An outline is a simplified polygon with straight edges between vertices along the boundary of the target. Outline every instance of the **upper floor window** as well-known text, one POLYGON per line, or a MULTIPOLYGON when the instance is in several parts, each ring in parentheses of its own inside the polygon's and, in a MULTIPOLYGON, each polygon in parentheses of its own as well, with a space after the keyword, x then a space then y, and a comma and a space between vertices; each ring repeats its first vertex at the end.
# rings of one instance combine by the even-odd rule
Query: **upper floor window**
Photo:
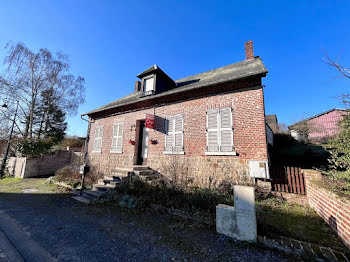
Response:
POLYGON ((152 77, 148 77, 143 80, 143 91, 145 95, 153 94, 155 90, 154 89, 155 82, 154 80, 154 76, 150 76, 152 77))
POLYGON ((166 118, 166 130, 165 145, 165 149, 164 153, 170 153, 183 154, 184 152, 183 133, 184 135, 184 117, 183 113, 178 115, 172 116, 166 118))
POLYGON ((102 149, 102 145, 103 131, 103 126, 97 126, 95 129, 94 139, 93 144, 93 152, 97 153, 101 153, 102 149))
POLYGON ((122 153, 123 141, 123 136, 124 122, 119 122, 115 122, 115 123, 113 127, 113 134, 112 139, 111 152, 114 153, 122 153))
POLYGON ((219 154, 217 155, 226 154, 234 154, 233 141, 233 129, 232 112, 232 108, 224 108, 220 109, 212 109, 207 111, 207 150, 206 154, 211 155, 219 154))

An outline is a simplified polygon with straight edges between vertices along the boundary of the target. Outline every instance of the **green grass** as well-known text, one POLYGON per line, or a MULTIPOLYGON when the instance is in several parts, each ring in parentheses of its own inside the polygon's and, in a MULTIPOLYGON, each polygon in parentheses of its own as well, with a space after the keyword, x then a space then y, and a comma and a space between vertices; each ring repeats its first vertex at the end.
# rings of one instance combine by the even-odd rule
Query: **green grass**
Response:
POLYGON ((53 184, 47 184, 45 178, 25 178, 25 179, 10 177, 6 177, 4 178, 0 178, 0 193, 23 193, 24 188, 25 189, 37 189, 38 191, 32 193, 41 193, 50 194, 61 193, 62 189, 53 184))
POLYGON ((282 236, 299 240, 339 250, 347 250, 339 238, 315 211, 311 207, 280 200, 273 198, 261 201, 257 201, 258 233, 261 235, 265 235, 269 237, 275 237, 282 236))

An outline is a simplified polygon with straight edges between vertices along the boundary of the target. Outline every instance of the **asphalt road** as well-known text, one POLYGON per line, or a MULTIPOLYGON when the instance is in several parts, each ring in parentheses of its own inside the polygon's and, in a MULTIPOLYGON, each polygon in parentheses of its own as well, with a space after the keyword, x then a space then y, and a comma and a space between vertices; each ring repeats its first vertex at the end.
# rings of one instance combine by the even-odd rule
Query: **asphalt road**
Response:
MULTIPOLYGON (((270 250, 258 248, 254 246, 241 244, 215 233, 215 229, 196 223, 186 221, 169 216, 149 211, 131 210, 118 207, 112 204, 87 206, 72 199, 70 194, 38 194, 0 193, 0 221, 2 215, 8 218, 2 220, 1 226, 7 228, 6 223, 14 228, 17 233, 27 237, 26 244, 20 242, 14 243, 20 254, 29 253, 25 249, 30 249, 34 248, 39 256, 50 257, 58 261, 280 261, 295 261, 295 258, 270 250)), ((28 261, 34 259, 29 257, 28 261)))

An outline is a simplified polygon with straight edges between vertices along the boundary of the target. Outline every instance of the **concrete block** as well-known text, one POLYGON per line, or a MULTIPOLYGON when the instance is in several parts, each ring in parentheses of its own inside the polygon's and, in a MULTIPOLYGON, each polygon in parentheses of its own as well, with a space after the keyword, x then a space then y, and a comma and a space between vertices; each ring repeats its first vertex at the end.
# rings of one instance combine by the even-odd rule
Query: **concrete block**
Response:
POLYGON ((216 229, 218 233, 231 237, 235 237, 235 216, 234 207, 228 205, 220 204, 216 207, 216 229))
POLYGON ((255 206, 255 200, 254 187, 242 186, 234 186, 235 200, 235 207, 230 206, 221 204, 216 207, 216 224, 217 232, 237 239, 242 241, 257 242, 257 228, 255 206))
POLYGON ((255 199, 255 191, 254 187, 244 186, 240 186, 236 185, 234 186, 235 210, 235 219, 236 229, 235 234, 237 239, 245 241, 256 242, 257 240, 257 224, 256 220, 255 199))

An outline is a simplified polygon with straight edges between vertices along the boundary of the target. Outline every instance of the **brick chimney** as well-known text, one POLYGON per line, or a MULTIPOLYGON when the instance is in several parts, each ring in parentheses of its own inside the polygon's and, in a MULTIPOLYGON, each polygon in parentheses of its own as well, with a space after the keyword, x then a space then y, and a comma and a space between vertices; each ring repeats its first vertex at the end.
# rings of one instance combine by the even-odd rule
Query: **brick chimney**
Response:
POLYGON ((141 82, 140 81, 136 81, 135 84, 135 88, 134 92, 136 93, 136 92, 140 91, 141 86, 141 82))
POLYGON ((254 58, 253 45, 253 41, 251 40, 246 42, 245 43, 245 48, 246 60, 250 60, 254 58))

